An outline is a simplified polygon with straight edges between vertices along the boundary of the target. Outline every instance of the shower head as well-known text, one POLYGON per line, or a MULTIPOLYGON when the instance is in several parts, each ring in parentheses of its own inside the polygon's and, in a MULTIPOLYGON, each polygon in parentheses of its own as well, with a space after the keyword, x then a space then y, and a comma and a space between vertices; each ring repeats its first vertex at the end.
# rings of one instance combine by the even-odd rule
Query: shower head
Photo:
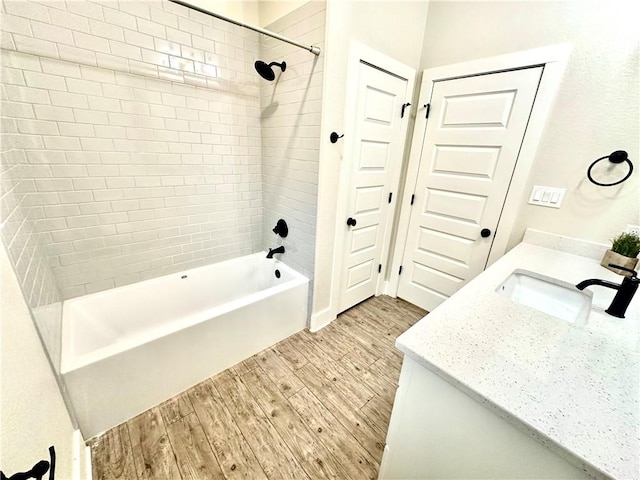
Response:
POLYGON ((269 81, 273 81, 275 78, 275 73, 272 68, 273 66, 277 66, 281 68, 283 73, 286 69, 286 63, 284 60, 282 63, 274 62, 267 64, 263 61, 257 60, 254 65, 256 70, 260 76, 269 81))

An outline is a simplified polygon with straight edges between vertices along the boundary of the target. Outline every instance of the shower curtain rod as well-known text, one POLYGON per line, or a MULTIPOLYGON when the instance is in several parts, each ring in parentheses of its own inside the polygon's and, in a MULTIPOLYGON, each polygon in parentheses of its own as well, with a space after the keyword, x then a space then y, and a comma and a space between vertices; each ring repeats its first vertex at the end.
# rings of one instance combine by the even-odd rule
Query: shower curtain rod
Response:
POLYGON ((276 33, 235 20, 230 18, 204 9, 180 0, 169 0, 169 1, 200 12, 205 14, 253 31, 263 34, 290 44, 306 50, 317 56, 319 55, 321 51, 320 47, 314 46, 308 46, 292 40, 276 33))

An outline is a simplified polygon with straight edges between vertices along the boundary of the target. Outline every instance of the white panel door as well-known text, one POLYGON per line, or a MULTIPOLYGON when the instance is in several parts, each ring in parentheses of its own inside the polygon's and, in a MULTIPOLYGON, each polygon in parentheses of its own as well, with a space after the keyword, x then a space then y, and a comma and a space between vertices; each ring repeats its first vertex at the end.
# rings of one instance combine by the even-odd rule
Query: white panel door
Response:
POLYGON ((389 197, 393 186, 397 185, 403 155, 405 138, 403 126, 410 115, 401 116, 408 85, 407 80, 360 62, 358 92, 356 101, 356 118, 354 124, 354 148, 344 157, 350 166, 349 190, 347 204, 347 218, 343 219, 345 230, 342 261, 340 296, 337 311, 343 311, 375 294, 379 275, 379 266, 382 262, 383 249, 388 247, 391 213, 389 197))
POLYGON ((431 98, 431 110, 425 133, 403 260, 398 292, 399 296, 427 310, 432 310, 485 268, 493 239, 531 111, 542 72, 542 67, 435 82, 431 98))

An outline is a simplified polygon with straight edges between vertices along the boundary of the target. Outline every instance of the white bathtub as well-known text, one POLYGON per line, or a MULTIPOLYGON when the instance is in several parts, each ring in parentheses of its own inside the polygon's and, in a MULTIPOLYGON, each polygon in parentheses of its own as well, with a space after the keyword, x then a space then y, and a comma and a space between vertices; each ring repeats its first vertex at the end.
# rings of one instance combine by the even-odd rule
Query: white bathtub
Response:
POLYGON ((65 301, 63 305, 62 374, 83 435, 87 439, 117 425, 295 333, 306 327, 308 279, 276 260, 266 258, 263 252, 65 301), (275 276, 276 268, 282 273, 280 279, 275 276))

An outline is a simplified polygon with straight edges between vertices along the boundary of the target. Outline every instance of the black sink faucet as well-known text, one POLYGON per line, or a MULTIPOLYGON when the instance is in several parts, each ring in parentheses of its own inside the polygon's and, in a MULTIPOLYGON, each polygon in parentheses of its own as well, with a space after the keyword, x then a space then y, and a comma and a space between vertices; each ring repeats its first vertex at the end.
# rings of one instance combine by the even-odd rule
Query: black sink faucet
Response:
POLYGON ((584 280, 575 286, 580 290, 592 285, 597 285, 615 289, 617 292, 609 307, 605 312, 613 316, 620 318, 625 318, 624 314, 638 288, 640 281, 637 276, 637 271, 609 263, 609 266, 615 268, 631 273, 631 276, 625 276, 621 284, 599 279, 592 279, 584 280))
POLYGON ((286 251, 285 250, 284 246, 280 246, 278 247, 273 249, 269 248, 269 251, 266 257, 267 258, 273 258, 273 255, 276 254, 282 254, 286 251))

